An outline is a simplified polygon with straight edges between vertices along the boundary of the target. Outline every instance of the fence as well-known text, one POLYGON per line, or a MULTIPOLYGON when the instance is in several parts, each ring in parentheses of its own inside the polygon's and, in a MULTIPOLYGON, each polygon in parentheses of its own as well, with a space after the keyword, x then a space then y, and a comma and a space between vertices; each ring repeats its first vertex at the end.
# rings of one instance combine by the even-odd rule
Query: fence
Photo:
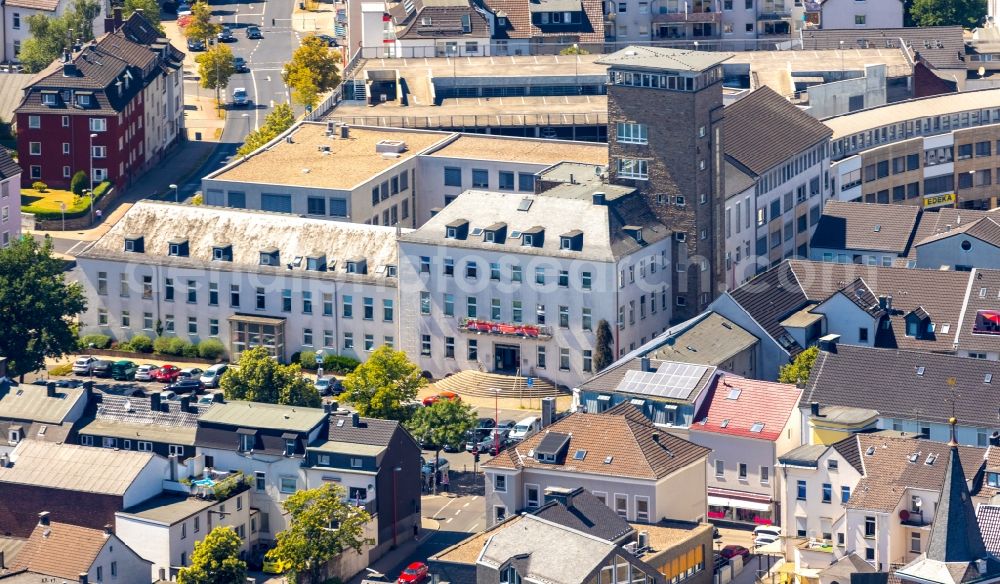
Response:
POLYGON ((315 121, 321 119, 331 110, 344 99, 344 91, 349 81, 353 88, 353 75, 362 61, 361 54, 359 51, 351 59, 344 68, 342 72, 341 83, 311 111, 306 113, 304 117, 305 121, 315 121))
POLYGON ((537 126, 548 127, 571 126, 595 126, 607 124, 608 116, 606 110, 588 113, 572 114, 549 113, 468 115, 412 116, 330 116, 328 120, 355 126, 369 126, 392 127, 412 129, 463 128, 491 128, 537 126))

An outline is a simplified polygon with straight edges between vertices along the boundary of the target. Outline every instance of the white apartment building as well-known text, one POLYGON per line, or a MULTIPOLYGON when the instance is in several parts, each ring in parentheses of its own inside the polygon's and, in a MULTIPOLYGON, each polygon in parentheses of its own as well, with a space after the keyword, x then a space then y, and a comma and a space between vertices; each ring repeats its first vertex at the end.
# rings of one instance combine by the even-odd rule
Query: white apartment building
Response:
POLYGON ((904 26, 904 2, 900 0, 867 1, 863 0, 818 0, 818 25, 824 29, 857 29, 900 28, 904 26))
POLYGON ((6 247, 21 234, 20 191, 20 178, 22 170, 5 149, 0 154, 0 247, 6 247))
POLYGON ((400 237, 401 314, 407 326, 401 328, 401 347, 424 369, 436 377, 468 368, 537 376, 571 387, 592 374, 595 334, 601 320, 609 322, 614 338, 613 354, 620 355, 645 343, 667 327, 671 315, 669 231, 655 219, 642 197, 631 188, 595 184, 563 183, 538 195, 468 190, 418 229, 400 237))
POLYGON ((396 229, 317 220, 288 215, 140 201, 110 231, 77 255, 79 275, 89 306, 81 318, 83 333, 99 332, 123 341, 137 334, 175 336, 195 342, 209 338, 219 338, 233 361, 248 347, 261 345, 282 362, 301 350, 325 350, 361 359, 382 344, 396 346, 398 332, 396 258, 396 229))

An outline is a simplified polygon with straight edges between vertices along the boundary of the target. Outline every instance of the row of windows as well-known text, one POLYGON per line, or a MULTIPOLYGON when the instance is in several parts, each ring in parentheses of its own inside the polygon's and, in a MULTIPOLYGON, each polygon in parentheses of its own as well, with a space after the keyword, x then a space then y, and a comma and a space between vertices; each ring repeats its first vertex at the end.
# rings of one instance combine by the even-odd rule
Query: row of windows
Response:
MULTIPOLYGON (((501 299, 493 298, 490 303, 489 319, 493 321, 507 321, 504 314, 509 314, 509 322, 516 323, 523 323, 525 307, 522 300, 511 300, 509 311, 504 311, 501 299)), ((450 317, 455 317, 455 294, 445 293, 442 297, 441 311, 443 316, 450 317)), ((472 319, 479 318, 479 311, 478 298, 474 296, 466 296, 466 317, 472 319)), ((429 317, 432 313, 431 296, 429 292, 424 291, 420 293, 420 315, 429 317)), ((581 308, 580 319, 581 329, 588 331, 593 331, 592 308, 581 308)), ((567 329, 570 325, 570 316, 569 307, 560 305, 558 309, 558 326, 567 329)), ((535 304, 535 324, 545 325, 547 321, 546 314, 546 304, 535 304)), ((645 317, 645 297, 641 303, 643 319, 645 317)), ((652 313, 656 313, 655 302, 650 302, 653 304, 652 313)))
POLYGON ((827 155, 827 143, 824 141, 797 157, 777 168, 766 173, 757 184, 756 193, 759 196, 776 189, 800 174, 823 162, 827 155))
MULTIPOLYGON (((463 187, 463 175, 461 167, 444 167, 444 186, 463 187)), ((487 189, 491 188, 490 183, 490 172, 486 169, 473 169, 471 171, 471 187, 487 189)), ((515 171, 497 171, 497 189, 503 191, 515 191, 515 171)), ((517 186, 516 190, 524 192, 534 192, 535 182, 535 177, 534 173, 516 172, 517 186)))
MULTIPOLYGON (((441 342, 444 359, 456 359, 456 337, 444 336, 441 342)), ((558 370, 563 371, 569 371, 571 367, 570 349, 560 347, 558 357, 558 370)), ((433 358, 433 342, 431 334, 421 334, 421 356, 433 358)), ((536 356, 535 369, 547 369, 547 351, 545 345, 537 345, 536 350, 536 356)), ((466 360, 471 361, 478 361, 478 339, 466 339, 466 360)), ((582 372, 593 372, 593 361, 592 350, 582 350, 580 364, 582 372)))
MULTIPOLYGON (((127 439, 120 439, 113 437, 102 437, 99 444, 93 435, 80 435, 80 444, 86 446, 99 446, 104 448, 115 449, 132 450, 134 443, 136 451, 143 452, 151 452, 153 448, 152 442, 127 439)), ((170 455, 184 456, 184 446, 170 444, 168 448, 170 455)))
POLYGON ((384 209, 381 214, 381 222, 377 211, 371 218, 364 221, 365 224, 376 225, 395 226, 400 220, 405 220, 409 218, 409 199, 403 199, 400 205, 394 205, 387 209, 384 209))
POLYGON ((948 114, 918 118, 860 132, 834 141, 832 145, 832 156, 838 159, 880 144, 885 144, 907 139, 915 136, 930 135, 948 132, 956 129, 987 124, 1000 121, 1000 108, 996 109, 980 109, 948 114))
POLYGON ((409 189, 409 171, 405 170, 398 175, 392 177, 372 187, 372 203, 373 207, 392 196, 404 193, 409 189))
MULTIPOLYGON (((89 120, 89 130, 92 132, 107 132, 107 119, 102 117, 91 117, 89 120)), ((42 129, 42 116, 36 115, 28 115, 28 129, 42 129)), ((70 127, 70 116, 66 115, 60 116, 61 122, 61 127, 70 127)))
MULTIPOLYGON (((737 477, 739 481, 746 482, 749 480, 747 463, 739 462, 737 465, 737 477)), ((761 484, 766 485, 770 483, 770 472, 771 470, 769 466, 759 466, 759 480, 761 484)), ((716 459, 715 464, 715 477, 722 480, 725 476, 725 461, 716 459)))

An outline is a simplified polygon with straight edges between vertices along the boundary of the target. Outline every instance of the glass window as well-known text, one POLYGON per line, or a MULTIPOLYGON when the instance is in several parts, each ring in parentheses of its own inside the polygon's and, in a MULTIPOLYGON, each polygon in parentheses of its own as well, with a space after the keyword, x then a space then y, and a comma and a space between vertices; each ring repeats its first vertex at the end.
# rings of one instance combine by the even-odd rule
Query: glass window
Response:
POLYGON ((472 186, 475 188, 489 188, 489 179, 488 181, 489 174, 488 170, 482 169, 472 169, 472 186))
POLYGON ((499 190, 514 190, 514 172, 510 171, 500 171, 498 174, 498 186, 499 190))
POLYGON ((444 167, 444 182, 445 186, 462 187, 461 174, 461 169, 456 167, 444 167))

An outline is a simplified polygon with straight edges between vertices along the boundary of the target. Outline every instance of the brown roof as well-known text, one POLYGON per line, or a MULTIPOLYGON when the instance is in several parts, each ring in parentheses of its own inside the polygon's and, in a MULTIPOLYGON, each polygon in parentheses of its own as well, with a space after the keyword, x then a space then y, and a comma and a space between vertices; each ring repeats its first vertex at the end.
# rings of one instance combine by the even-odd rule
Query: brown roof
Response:
POLYGON ((844 250, 861 250, 882 251, 905 255, 909 249, 920 215, 920 208, 912 205, 855 203, 831 200, 827 202, 811 242, 812 248, 820 248, 844 250))
POLYGON ((552 471, 593 474, 608 477, 622 477, 656 480, 667 476, 707 456, 709 449, 657 429, 634 405, 623 403, 601 414, 574 413, 560 420, 545 430, 506 450, 500 455, 485 463, 482 467, 505 469, 532 468, 552 471), (556 464, 539 462, 530 453, 552 432, 569 434, 569 443, 565 459, 556 464), (581 450, 587 452, 582 460, 577 460, 574 454, 581 450))
POLYGON ((561 25, 554 25, 551 29, 532 25, 531 12, 540 10, 543 2, 536 0, 485 0, 486 8, 496 15, 505 17, 507 22, 506 26, 496 25, 494 35, 494 39, 506 39, 551 37, 563 39, 572 38, 580 42, 593 43, 604 43, 604 19, 601 0, 582 0, 583 22, 577 27, 561 25))
POLYGON ((1000 335, 992 334, 974 333, 973 329, 981 310, 994 312, 1000 309, 1000 271, 992 270, 975 270, 975 277, 969 290, 963 320, 955 324, 957 335, 957 347, 963 351, 984 351, 989 352, 1000 351, 1000 335))
POLYGON ((917 243, 917 245, 922 245, 955 236, 962 235, 975 238, 997 247, 1000 247, 1000 223, 994 214, 986 216, 953 228, 954 229, 946 229, 917 243))
MULTIPOLYGON (((858 434, 854 436, 855 445, 858 450, 865 469, 864 475, 852 492, 847 507, 886 512, 893 511, 908 488, 939 491, 944 483, 950 446, 946 444, 913 438, 894 438, 881 435, 858 434), (870 455, 869 448, 875 448, 870 455)), ((967 481, 973 480, 983 465, 984 449, 960 446, 960 456, 967 481)))
POLYGON ((446 38, 459 37, 490 37, 489 26, 484 16, 466 3, 464 6, 425 6, 420 9, 417 16, 411 19, 397 34, 398 39, 446 38), (468 20, 468 30, 465 29, 465 20, 468 20))
POLYGON ((793 105, 786 99, 765 85, 725 108, 724 149, 726 156, 753 173, 759 175, 829 138, 833 133, 826 125, 793 105))
POLYGON ((879 299, 867 285, 863 278, 859 277, 839 290, 840 295, 841 294, 872 317, 877 318, 885 314, 885 310, 881 308, 879 299))
POLYGON ((908 257, 915 260, 917 245, 932 236, 974 221, 989 215, 988 211, 965 209, 957 209, 945 207, 933 212, 921 213, 913 240, 914 245, 910 247, 908 257))
POLYGON ((103 531, 62 523, 52 522, 47 526, 37 525, 28 540, 18 555, 12 567, 15 570, 22 569, 41 574, 76 581, 80 574, 88 572, 106 543, 107 537, 103 531))

